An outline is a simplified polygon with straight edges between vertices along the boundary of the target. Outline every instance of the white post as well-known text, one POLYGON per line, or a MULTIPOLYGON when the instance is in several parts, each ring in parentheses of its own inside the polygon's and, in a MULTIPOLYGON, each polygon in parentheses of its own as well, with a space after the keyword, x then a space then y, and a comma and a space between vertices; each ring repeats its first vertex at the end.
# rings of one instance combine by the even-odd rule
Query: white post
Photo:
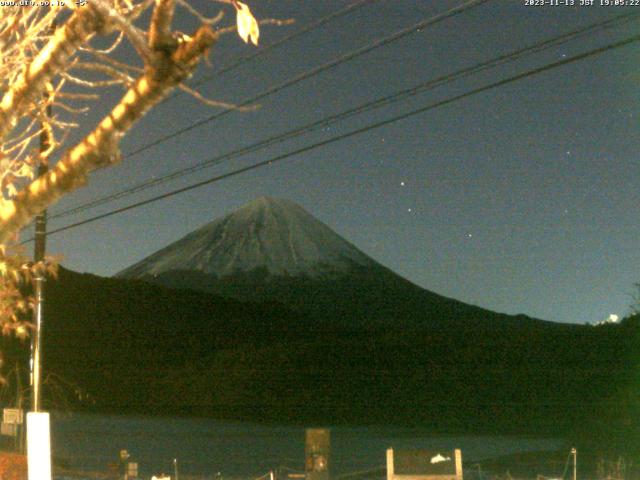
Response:
POLYGON ((45 412, 27 412, 27 446, 28 480, 51 480, 51 456, 50 433, 50 423, 49 414, 45 412))
POLYGON ((463 480, 463 469, 461 451, 460 449, 455 449, 454 452, 455 460, 456 476, 457 480, 463 480))
POLYGON ((394 480, 394 452, 392 448, 388 448, 386 452, 387 464, 387 480, 394 480))

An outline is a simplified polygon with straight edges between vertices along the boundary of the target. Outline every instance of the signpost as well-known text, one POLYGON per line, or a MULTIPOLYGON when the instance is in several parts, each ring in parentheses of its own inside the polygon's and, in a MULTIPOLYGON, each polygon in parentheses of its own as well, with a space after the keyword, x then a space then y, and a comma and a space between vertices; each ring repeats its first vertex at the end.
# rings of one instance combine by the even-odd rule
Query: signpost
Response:
POLYGON ((328 429, 316 428, 306 429, 305 436, 305 476, 306 480, 329 480, 330 443, 330 432, 328 429))
POLYGON ((20 428, 23 423, 24 417, 23 410, 16 408, 4 408, 3 411, 2 423, 0 426, 0 434, 7 436, 17 437, 20 428))

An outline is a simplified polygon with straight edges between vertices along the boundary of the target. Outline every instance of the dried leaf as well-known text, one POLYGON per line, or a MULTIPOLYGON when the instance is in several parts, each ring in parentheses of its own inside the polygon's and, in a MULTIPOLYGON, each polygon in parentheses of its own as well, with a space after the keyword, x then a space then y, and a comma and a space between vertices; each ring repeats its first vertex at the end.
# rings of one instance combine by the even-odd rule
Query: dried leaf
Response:
POLYGON ((13 183, 8 183, 5 188, 6 188, 7 193, 7 197, 10 198, 14 197, 17 193, 17 190, 13 183))
POLYGON ((16 337, 21 340, 28 338, 29 334, 28 330, 27 329, 24 325, 20 325, 16 328, 15 333, 16 337))
POLYGON ((245 43, 250 42, 257 46, 259 37, 259 29, 257 21, 253 16, 248 6, 241 2, 234 2, 237 12, 237 27, 238 33, 245 43))
POLYGON ((22 178, 26 178, 33 179, 34 177, 34 173, 33 168, 29 165, 25 163, 23 163, 20 167, 15 173, 16 176, 22 178))

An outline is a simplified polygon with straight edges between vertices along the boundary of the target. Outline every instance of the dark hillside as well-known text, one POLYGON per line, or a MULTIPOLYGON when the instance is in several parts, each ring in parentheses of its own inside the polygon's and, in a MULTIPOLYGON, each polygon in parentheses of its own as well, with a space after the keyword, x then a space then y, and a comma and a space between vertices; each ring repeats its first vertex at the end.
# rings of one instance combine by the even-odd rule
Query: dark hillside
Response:
POLYGON ((594 433, 628 439, 637 424, 638 319, 618 325, 598 327, 563 325, 512 316, 506 321, 429 320, 376 322, 368 327, 348 327, 347 318, 338 323, 309 318, 276 303, 247 303, 187 290, 173 290, 133 280, 108 279, 61 270, 59 281, 49 281, 45 338, 46 369, 80 385, 93 399, 74 407, 99 411, 204 415, 223 418, 298 423, 386 423, 431 426, 434 430, 452 432, 509 432, 580 435, 583 439, 594 433))

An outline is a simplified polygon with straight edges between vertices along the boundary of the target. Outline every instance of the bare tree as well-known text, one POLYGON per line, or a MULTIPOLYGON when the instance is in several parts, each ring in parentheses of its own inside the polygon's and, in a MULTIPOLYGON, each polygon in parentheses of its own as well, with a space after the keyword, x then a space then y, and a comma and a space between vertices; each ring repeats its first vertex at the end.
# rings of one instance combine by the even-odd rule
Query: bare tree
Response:
POLYGON ((632 297, 632 304, 630 305, 631 315, 631 316, 638 315, 640 314, 640 282, 635 282, 634 285, 635 290, 633 294, 631 295, 632 297))
POLYGON ((18 233, 35 216, 64 195, 87 183, 89 172, 116 164, 121 158, 119 147, 121 140, 136 122, 177 86, 197 95, 183 84, 222 34, 237 29, 243 40, 258 44, 258 26, 248 7, 237 0, 213 0, 236 10, 236 26, 213 29, 223 16, 207 19, 182 0, 52 0, 46 8, 37 0, 31 6, 0 6, 0 186, 2 190, 0 201, 0 321, 4 334, 13 331, 20 335, 28 335, 29 324, 21 319, 32 307, 32 300, 22 293, 35 274, 55 271, 55 262, 29 263, 15 246, 18 233), (109 88, 121 88, 125 91, 100 121, 81 132, 84 138, 73 145, 67 133, 74 128, 81 130, 75 117, 95 105, 101 91, 109 88), (190 35, 172 31, 172 23, 176 6, 184 8, 199 20, 200 27, 190 35), (117 59, 113 52, 128 45, 137 53, 137 63, 132 65, 117 59), (57 160, 45 175, 34 179, 34 170, 38 164, 47 163, 54 155, 57 160), (147 25, 141 25, 142 14, 150 9, 151 15, 147 25), (46 148, 37 145, 42 134, 47 138, 46 148), (111 42, 106 48, 96 48, 96 41, 106 42, 111 42))

